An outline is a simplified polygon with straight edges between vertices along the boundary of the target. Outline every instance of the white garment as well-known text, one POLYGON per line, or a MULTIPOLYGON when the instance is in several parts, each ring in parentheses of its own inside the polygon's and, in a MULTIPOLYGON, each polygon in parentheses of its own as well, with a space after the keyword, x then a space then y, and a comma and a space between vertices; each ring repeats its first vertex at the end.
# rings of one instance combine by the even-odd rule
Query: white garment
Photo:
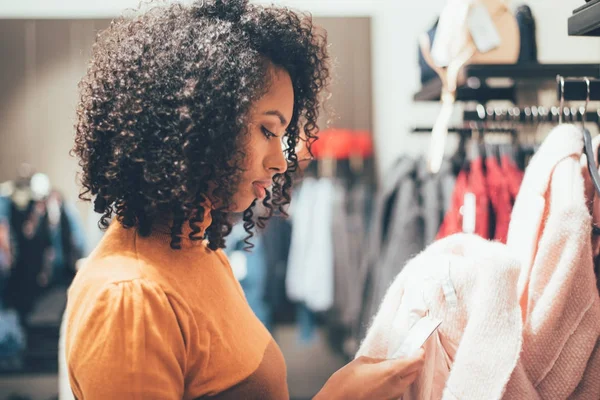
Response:
POLYGON ((407 264, 391 285, 357 355, 385 358, 404 337, 417 320, 426 315, 443 320, 442 324, 425 345, 426 355, 423 370, 415 382, 403 396, 403 400, 459 399, 464 400, 500 400, 506 385, 518 361, 522 342, 522 323, 516 288, 519 272, 519 264, 504 244, 487 241, 474 235, 457 234, 435 242, 407 264))
POLYGON ((297 198, 293 200, 293 207, 291 211, 292 233, 286 281, 286 288, 288 296, 292 301, 303 302, 313 311, 318 312, 327 311, 332 307, 334 299, 334 264, 332 230, 332 208, 334 192, 334 186, 331 180, 322 178, 318 180, 311 178, 306 178, 299 190, 297 198))

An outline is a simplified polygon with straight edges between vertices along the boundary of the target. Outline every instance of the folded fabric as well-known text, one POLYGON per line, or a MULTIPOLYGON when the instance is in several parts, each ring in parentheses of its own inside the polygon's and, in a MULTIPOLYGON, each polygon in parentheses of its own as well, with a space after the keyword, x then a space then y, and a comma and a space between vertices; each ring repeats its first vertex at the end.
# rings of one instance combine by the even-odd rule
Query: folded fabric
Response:
POLYGON ((500 399, 518 361, 521 349, 522 331, 521 315, 516 288, 519 272, 519 264, 504 244, 487 241, 474 235, 456 234, 434 243, 408 263, 391 285, 357 355, 384 358, 400 343, 412 326, 421 318, 427 315, 444 320, 442 324, 426 343, 426 358, 423 371, 415 382, 403 396, 403 400, 456 399, 500 399))

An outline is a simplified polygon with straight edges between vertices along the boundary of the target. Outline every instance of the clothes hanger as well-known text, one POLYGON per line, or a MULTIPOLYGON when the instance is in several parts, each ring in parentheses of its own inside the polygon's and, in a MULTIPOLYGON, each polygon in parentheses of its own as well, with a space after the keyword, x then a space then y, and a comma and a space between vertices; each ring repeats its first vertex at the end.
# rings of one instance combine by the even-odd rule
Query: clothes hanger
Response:
MULTIPOLYGON (((586 93, 586 100, 584 108, 582 112, 582 126, 581 126, 584 142, 584 149, 587 160, 588 170, 590 174, 595 188, 598 194, 600 195, 600 175, 598 172, 598 167, 594 159, 594 154, 591 135, 590 131, 585 126, 588 105, 590 100, 590 82, 589 78, 585 78, 587 92, 586 93)), ((561 87, 564 89, 564 78, 561 76, 561 87)), ((561 94, 564 101, 564 91, 561 94)), ((597 230, 599 228, 593 227, 597 230)))
POLYGON ((448 66, 444 68, 437 66, 431 55, 431 46, 432 46, 427 35, 420 36, 420 46, 424 59, 437 74, 442 82, 442 88, 441 99, 442 107, 433 127, 430 142, 427 162, 429 171, 434 174, 439 172, 443 160, 449 124, 454 106, 458 84, 458 75, 462 68, 476 52, 475 46, 465 46, 454 58, 450 60, 448 66))
MULTIPOLYGON (((584 141, 584 151, 586 156, 588 169, 594 186, 597 193, 600 195, 600 175, 598 172, 598 166, 596 165, 591 135, 590 131, 585 126, 587 109, 590 99, 590 82, 588 77, 584 78, 586 85, 586 90, 587 88, 585 105, 582 112, 582 123, 581 128, 584 141)), ((562 111, 564 101, 564 77, 560 76, 561 92, 560 107, 562 111)), ((592 231, 594 235, 600 235, 600 228, 593 224, 592 225, 592 231)), ((560 121, 562 124, 562 112, 560 114, 560 121)))

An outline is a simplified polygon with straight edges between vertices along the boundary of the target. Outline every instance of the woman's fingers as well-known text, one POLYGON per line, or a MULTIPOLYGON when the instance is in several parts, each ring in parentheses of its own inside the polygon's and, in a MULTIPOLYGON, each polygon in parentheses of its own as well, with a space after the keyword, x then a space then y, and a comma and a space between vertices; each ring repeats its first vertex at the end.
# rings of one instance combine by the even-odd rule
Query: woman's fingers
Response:
POLYGON ((424 364, 424 351, 421 349, 418 353, 410 357, 392 360, 388 360, 380 364, 382 367, 388 370, 383 374, 386 378, 386 385, 391 394, 400 395, 406 391, 408 387, 412 384, 419 374, 424 364))
POLYGON ((413 355, 409 357, 398 358, 398 359, 387 360, 379 364, 382 368, 388 369, 391 375, 396 376, 407 376, 413 372, 420 371, 424 363, 424 350, 419 348, 419 351, 413 355))
MULTIPOLYGON (((400 358, 396 359, 384 360, 362 356, 355 360, 366 369, 373 382, 378 383, 369 390, 371 398, 376 399, 396 399, 402 395, 415 380, 418 376, 424 364, 425 355, 422 348, 417 353, 409 357, 400 358)), ((368 385, 365 380, 365 385, 368 385)))

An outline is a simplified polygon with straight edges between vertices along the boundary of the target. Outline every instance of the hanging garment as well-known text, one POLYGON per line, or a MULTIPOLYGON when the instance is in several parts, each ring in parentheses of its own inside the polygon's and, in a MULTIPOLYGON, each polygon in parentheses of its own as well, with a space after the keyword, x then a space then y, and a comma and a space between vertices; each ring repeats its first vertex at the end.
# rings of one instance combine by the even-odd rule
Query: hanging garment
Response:
POLYGON ((272 331, 272 311, 265 299, 266 262, 263 243, 262 232, 255 232, 253 237, 250 240, 254 247, 248 251, 244 250, 246 246, 245 240, 247 235, 242 222, 234 225, 231 233, 226 239, 226 252, 235 275, 239 271, 236 277, 239 281, 249 305, 257 317, 265 326, 268 330, 272 331))
POLYGON ((427 167, 426 159, 419 161, 419 168, 418 175, 421 206, 424 226, 424 245, 427 245, 434 241, 438 231, 442 223, 444 216, 451 205, 454 188, 456 179, 453 173, 451 160, 445 159, 442 164, 439 172, 435 174, 430 173, 427 167))
POLYGON ((442 319, 442 324, 425 344, 425 364, 417 379, 403 396, 403 400, 459 399, 464 400, 492 400, 501 399, 505 386, 517 364, 521 350, 522 330, 521 315, 517 294, 515 290, 519 274, 519 265, 506 246, 500 243, 489 242, 474 235, 458 234, 435 242, 408 263, 389 288, 378 312, 356 356, 387 358, 391 351, 405 338, 408 331, 417 321, 426 316, 442 319))
POLYGON ((501 167, 498 163, 497 158, 493 155, 488 154, 485 161, 486 165, 486 180, 490 202, 493 208, 494 230, 492 238, 503 243, 506 243, 510 218, 512 211, 512 203, 508 183, 508 179, 503 173, 501 167))
POLYGON ((318 180, 308 178, 304 180, 292 211, 292 238, 289 257, 288 273, 286 279, 286 288, 288 296, 292 301, 304 302, 308 308, 315 312, 323 312, 328 310, 332 307, 334 299, 334 277, 332 231, 332 208, 334 189, 333 183, 330 179, 322 178, 318 180))
POLYGON ((282 216, 278 215, 273 215, 269 221, 263 233, 263 243, 265 255, 266 271, 264 299, 266 303, 272 311, 274 321, 281 321, 293 315, 294 307, 287 297, 285 283, 287 274, 288 258, 291 240, 292 229, 290 221, 282 216))
MULTIPOLYGON (((476 217, 475 224, 475 233, 483 238, 493 238, 493 231, 490 224, 491 218, 491 207, 489 199, 489 191, 487 185, 487 181, 484 169, 484 161, 482 157, 477 157, 471 162, 468 182, 469 192, 475 195, 476 202, 475 213, 476 217)), ((463 208, 463 215, 465 211, 463 208)))
POLYGON ((541 399, 564 399, 570 396, 580 399, 600 399, 600 368, 597 348, 600 335, 600 299, 596 286, 590 237, 592 228, 584 187, 584 172, 580 163, 583 146, 583 139, 580 129, 571 125, 561 125, 551 132, 531 161, 527 169, 513 211, 507 242, 511 252, 519 259, 522 266, 517 289, 524 320, 522 363, 525 371, 516 375, 507 386, 506 398, 532 398, 523 394, 523 382, 528 381, 541 399))
POLYGON ((440 239, 456 233, 464 232, 465 226, 465 216, 469 213, 473 214, 470 218, 474 219, 474 231, 469 233, 474 233, 484 238, 488 239, 493 238, 493 231, 490 224, 490 205, 489 194, 484 170, 482 157, 478 156, 471 161, 468 169, 461 170, 456 180, 451 206, 446 215, 436 238, 440 239), (474 196, 475 200, 474 206, 474 210, 464 207, 467 196, 474 196))
POLYGON ((14 257, 14 265, 9 276, 4 293, 5 303, 8 307, 16 309, 23 321, 31 311, 40 295, 48 283, 39 281, 40 273, 51 269, 51 241, 47 213, 45 205, 42 201, 31 200, 23 210, 14 203, 11 204, 11 213, 10 230, 15 233, 16 251, 14 257))
POLYGON ((358 296, 353 297, 351 312, 354 319, 356 341, 365 335, 367 325, 363 323, 371 320, 393 279, 402 269, 406 261, 423 249, 423 225, 419 201, 418 187, 416 180, 417 162, 413 159, 404 155, 386 176, 380 189, 376 196, 369 232, 368 243, 361 264, 360 275, 357 281, 358 296))
POLYGON ((356 295, 356 286, 359 279, 361 258, 365 247, 366 235, 366 224, 365 205, 370 194, 368 186, 360 182, 353 185, 348 189, 342 181, 337 181, 334 186, 334 195, 332 209, 333 214, 332 223, 334 254, 334 304, 332 318, 334 323, 338 323, 344 328, 350 329, 352 325, 352 307, 349 306, 356 295))
POLYGON ((459 173, 456 179, 450 208, 448 209, 437 234, 436 239, 441 239, 455 233, 463 232, 461 209, 465 199, 465 195, 468 191, 468 172, 466 169, 462 169, 459 173))
POLYGON ((502 172, 504 176, 508 183, 508 188, 511 199, 511 204, 515 205, 514 204, 520 188, 523 178, 524 173, 518 166, 515 160, 514 160, 507 154, 503 154, 501 157, 501 164, 502 172))
POLYGON ((67 286, 71 283, 76 271, 75 266, 77 261, 85 256, 85 236, 79 215, 74 206, 65 202, 58 193, 53 192, 46 201, 48 213, 49 230, 53 253, 52 262, 52 268, 49 285, 58 285, 67 286))

